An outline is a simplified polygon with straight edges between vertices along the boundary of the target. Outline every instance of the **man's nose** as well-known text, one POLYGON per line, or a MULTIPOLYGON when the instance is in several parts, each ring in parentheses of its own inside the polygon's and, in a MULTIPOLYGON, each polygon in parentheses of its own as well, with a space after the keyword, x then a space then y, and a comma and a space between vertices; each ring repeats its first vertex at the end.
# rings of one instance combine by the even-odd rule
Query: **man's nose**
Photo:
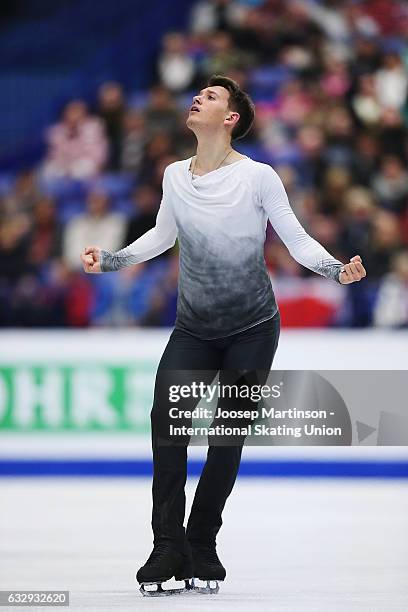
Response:
POLYGON ((194 96, 193 101, 194 104, 196 104, 200 105, 201 103, 201 97, 199 96, 194 96))

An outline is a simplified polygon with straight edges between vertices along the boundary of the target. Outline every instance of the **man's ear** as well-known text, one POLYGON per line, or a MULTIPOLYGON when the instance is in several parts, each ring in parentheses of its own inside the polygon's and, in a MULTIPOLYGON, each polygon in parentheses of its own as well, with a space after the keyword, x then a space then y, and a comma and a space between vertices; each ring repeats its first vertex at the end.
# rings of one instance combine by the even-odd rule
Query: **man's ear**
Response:
POLYGON ((236 122, 239 120, 240 116, 238 112, 230 112, 228 116, 224 119, 231 121, 234 121, 232 120, 236 119, 235 123, 236 122))

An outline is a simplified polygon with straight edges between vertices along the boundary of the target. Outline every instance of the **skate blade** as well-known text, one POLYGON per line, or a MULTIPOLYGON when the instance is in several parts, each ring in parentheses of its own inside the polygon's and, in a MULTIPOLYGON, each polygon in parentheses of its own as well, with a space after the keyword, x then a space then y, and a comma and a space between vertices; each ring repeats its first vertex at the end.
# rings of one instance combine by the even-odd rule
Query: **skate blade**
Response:
POLYGON ((196 583, 196 579, 192 579, 191 587, 196 593, 205 594, 217 594, 219 591, 219 584, 217 580, 208 580, 203 582, 206 582, 206 587, 196 583))
POLYGON ((139 589, 143 596, 152 597, 157 597, 175 595, 180 595, 189 593, 193 592, 193 588, 189 581, 185 579, 185 586, 176 588, 163 589, 161 582, 157 582, 141 583, 140 589, 139 589), (144 587, 156 587, 158 588, 147 589, 144 587))

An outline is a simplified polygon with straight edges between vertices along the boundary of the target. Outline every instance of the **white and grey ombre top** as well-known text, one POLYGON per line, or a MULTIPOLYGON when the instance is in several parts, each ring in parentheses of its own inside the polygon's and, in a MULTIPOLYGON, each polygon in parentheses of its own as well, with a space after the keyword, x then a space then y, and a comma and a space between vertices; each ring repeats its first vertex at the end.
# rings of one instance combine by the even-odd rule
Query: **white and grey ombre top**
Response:
POLYGON ((264 245, 268 218, 277 233, 297 261, 309 269, 338 282, 339 273, 342 263, 334 258, 314 239, 307 234, 292 210, 282 183, 276 172, 270 166, 247 157, 193 179, 189 169, 191 158, 170 164, 165 171, 163 181, 163 196, 155 227, 128 246, 113 254, 106 251, 101 252, 101 268, 103 272, 115 270, 151 259, 173 246, 178 236, 180 249, 180 267, 176 327, 204 339, 224 337, 244 330, 273 317, 278 309, 264 259, 264 245))

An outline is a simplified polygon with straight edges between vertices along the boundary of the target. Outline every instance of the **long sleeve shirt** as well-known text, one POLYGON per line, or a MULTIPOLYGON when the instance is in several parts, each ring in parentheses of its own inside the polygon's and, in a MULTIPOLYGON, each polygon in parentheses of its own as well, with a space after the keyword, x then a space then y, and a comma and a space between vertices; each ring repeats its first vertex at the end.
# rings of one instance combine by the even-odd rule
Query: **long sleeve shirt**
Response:
POLYGON ((154 227, 130 245, 115 253, 101 251, 101 271, 112 271, 151 259, 173 246, 178 237, 180 250, 180 267, 176 327, 203 339, 215 339, 243 331, 274 316, 278 309, 264 258, 264 246, 268 219, 294 259, 307 268, 339 283, 339 274, 342 264, 305 231, 292 210, 282 182, 276 172, 269 165, 246 158, 194 178, 189 171, 191 158, 173 163, 166 168, 163 179, 163 197, 154 227))

